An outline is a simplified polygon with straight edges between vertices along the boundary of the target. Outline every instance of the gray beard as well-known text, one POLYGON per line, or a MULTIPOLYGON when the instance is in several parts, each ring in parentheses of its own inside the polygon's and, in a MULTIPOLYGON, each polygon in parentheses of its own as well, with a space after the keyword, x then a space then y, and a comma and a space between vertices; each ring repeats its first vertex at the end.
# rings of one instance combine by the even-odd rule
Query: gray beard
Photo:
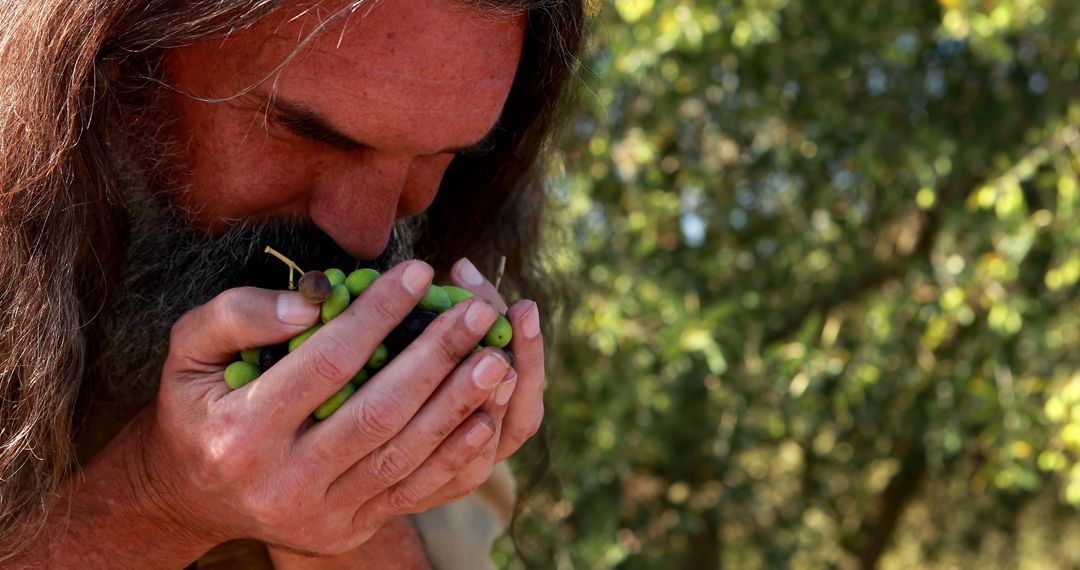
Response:
MULTIPOLYGON (((294 220, 241 221, 221 236, 211 236, 191 225, 185 214, 169 200, 184 188, 161 189, 161 180, 168 179, 158 165, 176 163, 172 160, 136 161, 131 158, 139 155, 124 149, 138 149, 140 144, 123 143, 112 145, 129 216, 129 235, 124 247, 123 266, 107 308, 91 329, 94 351, 89 371, 96 385, 108 391, 108 399, 130 413, 148 404, 156 393, 172 326, 183 314, 208 301, 228 288, 247 285, 273 289, 287 289, 289 271, 283 263, 263 252, 267 245, 276 249, 305 269, 339 268, 347 272, 363 265, 383 270, 413 256, 413 245, 422 225, 422 217, 395 223, 387 249, 377 260, 366 262, 355 260, 312 224, 294 220)), ((144 147, 157 141, 137 140, 144 147)))

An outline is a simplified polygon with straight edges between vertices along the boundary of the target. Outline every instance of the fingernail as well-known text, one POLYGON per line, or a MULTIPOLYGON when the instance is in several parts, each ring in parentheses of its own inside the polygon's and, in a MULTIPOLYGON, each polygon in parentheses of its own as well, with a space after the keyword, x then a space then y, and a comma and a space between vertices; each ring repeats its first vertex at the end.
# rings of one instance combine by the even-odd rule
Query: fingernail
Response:
POLYGON ((509 401, 516 387, 516 378, 515 380, 503 382, 496 390, 495 395, 495 401, 497 405, 502 406, 506 405, 509 401))
POLYGON ((487 441, 492 436, 494 432, 491 426, 486 422, 482 422, 470 429, 465 438, 466 443, 470 446, 474 447, 478 447, 487 441))
POLYGON ((425 292, 433 277, 433 271, 431 267, 424 263, 420 262, 411 262, 404 272, 402 278, 402 284, 408 291, 415 295, 419 295, 425 292))
POLYGON ((493 352, 489 352, 489 354, 482 359, 473 370, 473 378, 476 385, 483 390, 489 390, 495 387, 502 379, 505 374, 507 364, 505 360, 493 352))
POLYGON ((539 308, 534 302, 532 307, 525 317, 522 324, 522 331, 527 338, 536 338, 540 333, 539 308))
POLYGON ((296 325, 309 326, 319 319, 320 307, 305 300, 299 294, 291 293, 283 293, 278 295, 277 302, 277 318, 283 323, 291 325, 296 325))
POLYGON ((481 273, 477 269, 467 258, 463 258, 458 265, 458 273, 464 282, 473 286, 479 286, 483 284, 485 280, 481 273))
POLYGON ((497 317, 495 309, 485 302, 478 300, 472 303, 467 310, 465 317, 466 326, 475 334, 485 334, 490 326, 493 324, 497 317))

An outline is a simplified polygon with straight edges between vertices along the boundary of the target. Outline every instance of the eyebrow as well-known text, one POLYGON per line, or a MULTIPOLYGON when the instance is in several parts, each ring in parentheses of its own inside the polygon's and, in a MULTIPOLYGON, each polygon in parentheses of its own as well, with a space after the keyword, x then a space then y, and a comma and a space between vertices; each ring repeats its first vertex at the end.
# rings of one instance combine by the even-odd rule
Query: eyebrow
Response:
MULTIPOLYGON (((359 141, 335 128, 329 121, 309 106, 277 97, 263 96, 264 104, 279 123, 300 136, 323 143, 342 150, 357 150, 363 148, 372 148, 369 144, 359 141)), ((460 155, 476 156, 485 154, 495 148, 495 140, 500 128, 497 122, 480 140, 465 146, 447 148, 431 154, 441 154, 450 153, 460 155)))

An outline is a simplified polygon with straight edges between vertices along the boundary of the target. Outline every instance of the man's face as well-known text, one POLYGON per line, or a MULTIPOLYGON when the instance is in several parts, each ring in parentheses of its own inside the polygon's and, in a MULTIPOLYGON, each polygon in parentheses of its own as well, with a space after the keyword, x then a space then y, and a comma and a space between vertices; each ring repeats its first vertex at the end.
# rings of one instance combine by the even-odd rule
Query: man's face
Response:
POLYGON ((478 151, 496 124, 514 78, 524 37, 524 15, 481 14, 444 0, 387 0, 366 5, 320 32, 311 44, 297 48, 300 42, 343 3, 335 1, 300 15, 288 6, 253 27, 228 37, 174 50, 166 59, 166 76, 183 93, 172 97, 177 119, 175 130, 186 172, 178 182, 188 189, 174 200, 192 214, 197 223, 218 234, 236 220, 292 219, 312 222, 349 253, 364 260, 376 257, 386 246, 393 221, 421 213, 433 201, 443 174, 455 153, 478 151), (188 95, 206 99, 228 99, 222 102, 201 101, 188 95), (274 73, 293 53, 296 57, 274 73))

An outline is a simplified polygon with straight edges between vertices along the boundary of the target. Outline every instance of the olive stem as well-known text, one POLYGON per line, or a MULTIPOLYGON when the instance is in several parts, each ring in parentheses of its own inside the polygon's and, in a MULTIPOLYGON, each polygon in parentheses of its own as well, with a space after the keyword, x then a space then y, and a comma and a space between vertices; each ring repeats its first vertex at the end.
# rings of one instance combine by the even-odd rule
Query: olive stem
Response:
POLYGON ((301 274, 305 273, 296 263, 270 246, 267 246, 263 252, 274 256, 280 260, 288 266, 290 270, 289 275, 289 290, 295 290, 294 279, 294 271, 301 274))
POLYGON ((498 291, 504 274, 506 262, 506 256, 501 256, 498 267, 494 284, 494 288, 498 291))

